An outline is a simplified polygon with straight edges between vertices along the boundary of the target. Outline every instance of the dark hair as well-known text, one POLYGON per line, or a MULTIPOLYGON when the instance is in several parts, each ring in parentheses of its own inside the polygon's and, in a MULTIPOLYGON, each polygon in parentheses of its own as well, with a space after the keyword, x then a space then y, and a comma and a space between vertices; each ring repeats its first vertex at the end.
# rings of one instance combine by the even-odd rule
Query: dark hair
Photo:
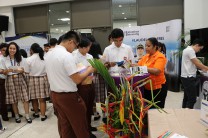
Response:
POLYGON ((9 48, 11 45, 15 45, 16 49, 16 53, 15 53, 14 57, 17 63, 19 63, 23 60, 22 59, 21 55, 19 51, 19 46, 14 42, 10 42, 12 43, 9 43, 5 53, 5 57, 9 56, 9 48))
POLYGON ((59 41, 55 38, 51 38, 49 42, 50 46, 55 46, 58 42, 59 41))
POLYGON ((122 30, 118 28, 117 28, 113 29, 113 31, 111 33, 111 38, 115 38, 124 37, 124 34, 122 30))
POLYGON ((91 42, 95 42, 96 41, 93 35, 88 35, 87 37, 91 42))
POLYGON ((91 43, 91 41, 87 38, 81 38, 81 40, 78 46, 80 48, 88 47, 91 43))
POLYGON ((157 51, 158 49, 158 40, 154 37, 150 37, 152 38, 149 38, 146 40, 150 41, 154 48, 155 46, 157 51))
POLYGON ((42 48, 41 48, 39 44, 35 43, 34 42, 31 46, 31 48, 30 48, 33 52, 34 53, 39 53, 39 56, 41 60, 44 60, 43 56, 44 58, 44 52, 42 48))
POLYGON ((45 43, 47 44, 44 44, 44 47, 50 47, 49 43, 45 43))
POLYGON ((158 42, 158 48, 161 48, 161 54, 162 52, 165 56, 166 54, 166 47, 164 43, 158 42))
POLYGON ((204 45, 204 42, 200 39, 195 39, 192 44, 193 45, 199 44, 197 45, 202 46, 204 45))
POLYGON ((110 33, 108 36, 108 41, 110 41, 112 37, 112 35, 110 33))
POLYGON ((80 38, 78 34, 74 31, 69 31, 63 35, 59 38, 60 40, 59 39, 60 43, 67 40, 75 39, 77 42, 78 44, 80 42, 80 38))
POLYGON ((8 46, 9 45, 5 43, 1 43, 0 48, 1 49, 5 47, 7 48, 8 46))
POLYGON ((20 49, 19 51, 22 57, 23 56, 25 58, 27 58, 27 53, 24 49, 20 49))

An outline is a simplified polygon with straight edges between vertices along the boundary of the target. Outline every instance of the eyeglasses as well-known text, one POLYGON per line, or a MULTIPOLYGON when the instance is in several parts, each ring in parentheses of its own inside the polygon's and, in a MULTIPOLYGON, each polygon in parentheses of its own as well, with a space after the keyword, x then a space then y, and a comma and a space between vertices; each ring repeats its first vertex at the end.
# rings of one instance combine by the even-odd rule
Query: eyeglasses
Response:
POLYGON ((75 40, 72 40, 75 45, 78 46, 80 44, 76 42, 75 41, 75 40))

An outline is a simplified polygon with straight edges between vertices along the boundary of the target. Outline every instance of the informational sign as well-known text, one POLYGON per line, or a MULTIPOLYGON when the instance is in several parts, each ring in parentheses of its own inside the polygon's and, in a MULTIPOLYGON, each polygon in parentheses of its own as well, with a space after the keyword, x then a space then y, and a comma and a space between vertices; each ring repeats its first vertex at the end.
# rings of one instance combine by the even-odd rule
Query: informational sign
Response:
POLYGON ((136 55, 136 47, 140 44, 141 44, 145 47, 145 43, 148 38, 153 37, 157 38, 158 41, 164 43, 166 47, 166 56, 167 60, 166 69, 166 74, 167 74, 171 77, 173 77, 176 82, 179 82, 179 75, 180 71, 179 64, 180 64, 179 60, 179 56, 176 54, 180 45, 181 39, 180 41, 182 26, 182 20, 180 19, 175 19, 177 20, 173 20, 165 22, 154 24, 141 26, 129 27, 120 28, 124 31, 124 43, 131 46, 135 55, 136 55))

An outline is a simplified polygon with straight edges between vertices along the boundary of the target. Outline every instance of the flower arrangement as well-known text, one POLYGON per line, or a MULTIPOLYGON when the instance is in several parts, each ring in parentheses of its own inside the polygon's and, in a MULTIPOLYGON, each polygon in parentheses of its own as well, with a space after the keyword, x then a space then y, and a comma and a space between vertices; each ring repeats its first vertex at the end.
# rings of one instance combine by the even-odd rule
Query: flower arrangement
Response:
POLYGON ((108 134, 110 138, 120 137, 125 138, 141 138, 143 135, 142 130, 143 132, 144 120, 145 116, 149 108, 153 106, 161 110, 156 104, 158 102, 154 102, 154 98, 152 95, 152 101, 149 101, 143 98, 142 92, 140 90, 141 87, 148 83, 152 83, 150 79, 146 78, 135 83, 133 83, 132 78, 137 74, 134 74, 129 76, 123 75, 125 74, 120 74, 120 80, 121 82, 120 87, 116 86, 115 82, 102 62, 96 59, 93 59, 89 60, 90 63, 104 79, 110 88, 111 89, 109 94, 106 100, 106 104, 103 104, 101 108, 106 113, 107 117, 107 124, 103 124, 100 128, 100 130, 101 130, 108 134))

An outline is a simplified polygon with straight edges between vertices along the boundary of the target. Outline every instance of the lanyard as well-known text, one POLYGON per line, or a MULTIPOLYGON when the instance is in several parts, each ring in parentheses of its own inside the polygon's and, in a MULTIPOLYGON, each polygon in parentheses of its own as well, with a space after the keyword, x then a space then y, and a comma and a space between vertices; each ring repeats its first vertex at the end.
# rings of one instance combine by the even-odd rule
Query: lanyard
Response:
POLYGON ((11 66, 15 66, 16 64, 16 60, 14 58, 14 65, 11 58, 10 56, 10 58, 11 66))

